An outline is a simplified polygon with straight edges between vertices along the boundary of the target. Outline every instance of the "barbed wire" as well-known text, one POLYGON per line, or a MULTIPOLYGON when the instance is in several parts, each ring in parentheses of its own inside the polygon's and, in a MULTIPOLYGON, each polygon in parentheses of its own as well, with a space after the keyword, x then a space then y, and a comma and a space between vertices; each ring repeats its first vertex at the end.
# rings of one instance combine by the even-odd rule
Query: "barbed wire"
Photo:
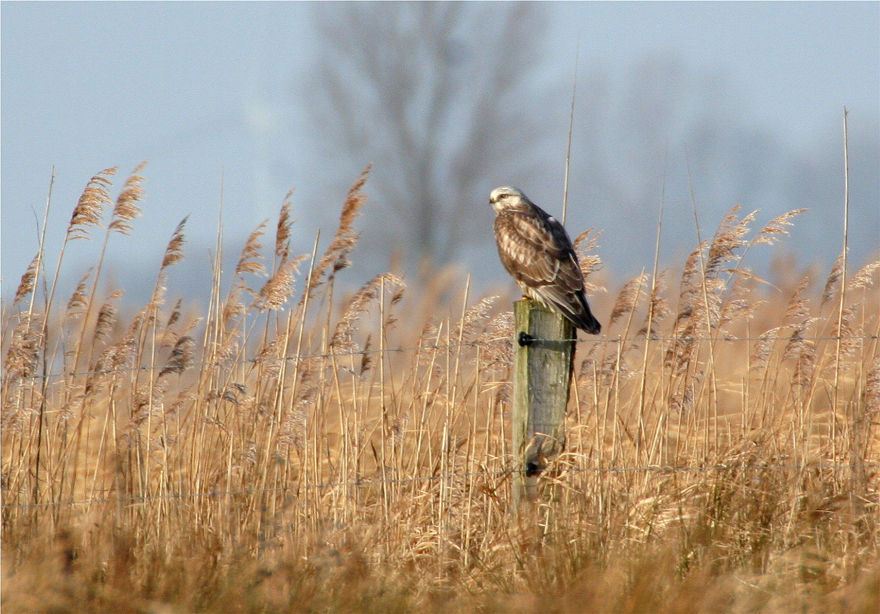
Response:
MULTIPOLYGON (((294 492, 333 488, 366 487, 375 485, 441 481, 480 476, 511 476, 515 471, 511 468, 489 471, 476 471, 395 478, 373 478, 315 484, 298 484, 287 486, 255 489, 219 490, 215 489, 194 493, 170 493, 132 497, 104 497, 85 500, 57 501, 39 503, 5 504, 0 506, 1 510, 16 509, 27 509, 112 503, 121 504, 144 503, 155 500, 175 500, 209 498, 277 492, 294 492)), ((633 473, 637 472, 668 473, 682 472, 686 473, 735 470, 762 471, 839 470, 852 468, 851 463, 819 463, 771 465, 727 464, 674 466, 666 465, 653 465, 625 467, 551 467, 544 472, 561 474, 572 473, 633 473)), ((864 468, 879 468, 880 463, 863 463, 864 468)))
MULTIPOLYGON (((189 364, 188 368, 210 366, 230 366, 279 362, 300 361, 318 358, 341 358, 368 355, 382 353, 399 353, 422 350, 437 350, 464 347, 486 346, 490 343, 501 341, 505 338, 492 339, 494 340, 441 344, 434 344, 406 347, 364 349, 360 350, 288 355, 276 357, 265 356, 232 360, 196 361, 189 364)), ((111 369, 68 372, 53 372, 46 375, 37 375, 21 377, 1 377, 0 381, 4 382, 20 380, 41 380, 45 378, 54 379, 65 377, 79 377, 93 375, 105 375, 117 373, 144 372, 162 370, 168 365, 155 365, 136 367, 122 367, 111 369)))
MULTIPOLYGON (((187 367, 224 366, 299 361, 321 358, 326 359, 382 354, 455 349, 466 347, 484 347, 507 340, 516 343, 515 338, 500 337, 489 340, 387 348, 376 348, 348 351, 301 354, 276 357, 268 356, 231 360, 195 361, 187 367)), ((696 336, 648 337, 648 341, 665 342, 697 342, 707 341, 718 342, 789 341, 794 338, 799 341, 876 340, 880 339, 880 335, 860 335, 836 336, 799 336, 785 335, 768 337, 760 336, 738 337, 725 335, 716 337, 696 336)), ((0 377, 0 381, 4 384, 17 381, 42 380, 47 379, 51 380, 69 377, 81 377, 93 375, 108 375, 123 373, 161 371, 168 365, 153 365, 155 366, 123 367, 111 369, 68 372, 53 372, 43 375, 0 377)), ((556 339, 528 337, 528 343, 566 342, 621 343, 645 339, 644 334, 631 337, 620 337, 556 339)))

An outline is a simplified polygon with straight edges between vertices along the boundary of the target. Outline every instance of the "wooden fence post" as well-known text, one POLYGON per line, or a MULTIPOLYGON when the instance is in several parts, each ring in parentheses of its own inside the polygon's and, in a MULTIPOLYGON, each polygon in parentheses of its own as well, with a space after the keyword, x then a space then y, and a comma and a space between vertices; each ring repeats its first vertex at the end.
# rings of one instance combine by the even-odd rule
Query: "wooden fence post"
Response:
POLYGON ((565 444, 564 425, 572 375, 576 333, 575 327, 566 319, 535 300, 523 299, 514 303, 515 325, 515 348, 513 398, 513 449, 514 461, 513 486, 513 506, 515 511, 523 498, 535 500, 537 476, 547 466, 547 462, 562 452, 565 444))

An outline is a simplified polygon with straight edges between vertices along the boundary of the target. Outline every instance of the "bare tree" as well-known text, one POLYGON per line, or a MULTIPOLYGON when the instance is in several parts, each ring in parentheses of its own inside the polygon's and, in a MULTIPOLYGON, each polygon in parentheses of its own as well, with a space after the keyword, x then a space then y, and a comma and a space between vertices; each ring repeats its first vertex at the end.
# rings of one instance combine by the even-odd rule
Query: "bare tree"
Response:
POLYGON ((803 205, 785 200, 778 178, 792 161, 793 153, 776 140, 774 132, 751 121, 744 101, 731 77, 719 69, 698 69, 676 54, 657 54, 645 57, 622 70, 615 71, 596 61, 586 66, 579 96, 574 145, 571 193, 575 194, 569 219, 572 227, 594 226, 603 229, 602 252, 609 266, 633 275, 654 257, 654 236, 662 200, 664 207, 661 259, 674 256, 695 237, 692 200, 696 203, 702 225, 710 228, 734 204, 761 210, 762 219, 769 219, 803 205))
POLYGON ((319 141, 332 152, 333 173, 339 174, 342 159, 350 164, 349 173, 371 161, 374 165, 368 189, 392 216, 384 222, 396 224, 396 236, 408 250, 440 263, 449 259, 480 230, 462 214, 472 207, 484 205, 489 191, 498 182, 529 180, 543 151, 541 143, 547 134, 545 96, 551 94, 546 78, 536 72, 541 54, 538 46, 547 23, 542 6, 529 3, 414 3, 323 3, 317 6, 316 21, 323 45, 308 88, 308 112, 319 133, 319 141))

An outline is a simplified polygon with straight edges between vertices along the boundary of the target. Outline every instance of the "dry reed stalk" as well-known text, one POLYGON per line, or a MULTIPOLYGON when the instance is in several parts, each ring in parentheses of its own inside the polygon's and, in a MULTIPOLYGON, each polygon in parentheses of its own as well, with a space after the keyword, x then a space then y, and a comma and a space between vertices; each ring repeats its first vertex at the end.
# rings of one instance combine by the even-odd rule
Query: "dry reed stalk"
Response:
MULTIPOLYGON (((643 443, 647 436, 645 425, 645 419, 647 387, 648 357, 655 323, 661 321, 666 317, 664 301, 660 298, 663 288, 662 272, 658 279, 659 251, 662 228, 663 210, 665 199, 665 177, 659 213, 652 272, 650 277, 651 283, 645 323, 636 336, 644 335, 644 346, 642 356, 641 372, 642 376, 639 385, 638 432, 636 456, 637 462, 642 462, 641 455, 643 443)), ((649 455, 645 462, 650 462, 649 455)))
POLYGON ((361 191, 368 178, 372 165, 368 165, 350 189, 343 206, 338 228, 324 254, 316 266, 303 295, 302 302, 316 290, 318 286, 326 281, 331 283, 338 271, 349 266, 348 256, 357 244, 359 237, 359 233, 353 229, 354 222, 360 214, 360 210, 366 202, 366 197, 361 191), (332 269, 326 280, 322 279, 332 264, 332 269))
MULTIPOLYGON (((100 254, 96 265, 91 288, 83 317, 72 368, 75 372, 78 368, 82 349, 86 346, 85 337, 90 317, 92 305, 95 303, 98 285, 111 233, 116 232, 127 237, 133 229, 132 222, 141 215, 141 210, 138 204, 142 201, 144 194, 142 183, 144 179, 140 174, 146 166, 146 161, 142 161, 132 172, 126 180, 113 208, 110 223, 107 225, 100 254)), ((86 364, 90 364, 92 356, 90 352, 85 359, 86 364)), ((93 347, 90 343, 89 350, 93 347)))
MULTIPOLYGON (((876 268, 870 264, 845 282, 848 297, 839 326, 822 317, 821 292, 805 281, 786 295, 763 294, 742 263, 749 244, 729 249, 716 237, 704 244, 706 263, 715 244, 714 279, 706 280, 696 259, 691 277, 682 276, 680 318, 664 319, 664 277, 655 263, 650 282, 624 284, 614 324, 622 339, 589 345, 577 376, 584 423, 572 425, 571 445, 541 485, 543 498, 532 519, 513 527, 506 514, 509 455, 504 393, 510 373, 509 314, 492 315, 492 298, 463 299, 457 318, 433 320, 435 299, 406 295, 406 308, 396 306, 389 276, 358 309, 355 295, 307 319, 307 302, 264 330, 260 343, 247 339, 262 314, 254 310, 223 323, 217 254, 203 343, 195 344, 195 319, 176 303, 166 314, 144 309, 125 325, 114 325, 118 295, 107 299, 84 349, 99 356, 81 382, 61 372, 47 397, 4 378, 4 395, 20 396, 18 433, 5 422, 11 410, 3 396, 3 505, 25 503, 33 496, 38 407, 43 403, 53 417, 44 434, 39 487, 41 501, 64 492, 63 506, 4 509, 4 606, 14 609, 27 595, 35 610, 147 609, 158 603, 185 610, 213 610, 244 602, 258 608, 389 611, 394 609, 531 610, 550 594, 564 610, 872 609, 871 588, 864 579, 875 570, 878 536, 872 514, 877 481, 870 469, 880 449, 875 428, 880 382, 877 339, 847 339, 877 335, 876 268), (99 419, 89 455, 54 449, 63 431, 64 395, 78 398, 99 419), (839 369, 840 406, 860 418, 838 426, 837 458, 826 430, 834 372, 839 369), (712 374, 699 346, 688 365, 680 355, 713 317, 717 356, 712 374), (216 360, 221 333, 234 329, 240 363, 216 360), (86 475, 89 505, 69 505, 74 475, 86 475), (706 426, 708 376, 719 384, 718 413, 706 426), (133 392, 134 371, 144 365, 156 371, 133 392), (812 339, 840 331, 840 360, 833 340, 812 339), (725 341, 743 329, 749 341, 725 341)), ((30 357, 46 353, 39 317, 27 328, 21 319, 6 318, 5 339, 32 337, 6 358, 40 374, 30 357)), ((740 219, 724 218, 733 243, 742 239, 740 219)), ((273 276, 289 259, 276 237, 273 276)), ((310 300, 329 301, 332 282, 310 300)), ((455 283, 445 272, 436 285, 455 283)))
MULTIPOLYGON (((303 255, 291 260, 282 260, 276 272, 266 282, 254 300, 254 307, 259 311, 269 310, 274 311, 279 311, 294 293, 296 275, 299 273, 299 266, 307 257, 303 255)), ((267 329, 265 336, 269 335, 267 329)))
MULTIPOLYGON (((713 331, 721 328, 723 314, 720 303, 729 283, 725 284, 719 277, 723 265, 736 259, 735 250, 747 245, 744 237, 748 230, 748 225, 754 220, 755 212, 750 213, 737 222, 736 213, 740 207, 735 205, 728 213, 719 226, 709 247, 705 264, 701 261, 703 282, 702 287, 704 308, 706 313, 705 320, 706 335, 709 339, 708 350, 709 356, 708 369, 712 398, 711 408, 715 434, 713 446, 716 451, 719 447, 718 434, 718 389, 715 366, 715 357, 716 351, 713 331)), ((708 418, 704 435, 708 442, 708 418)), ((693 201, 695 223, 697 222, 696 213, 696 203, 693 201)), ((698 239, 699 241, 699 229, 697 224, 698 239)))
MULTIPOLYGON (((63 260, 69 241, 81 238, 89 238, 89 226, 99 226, 103 209, 110 202, 107 187, 111 184, 109 178, 117 171, 115 167, 100 172, 89 181, 72 214, 59 255, 51 285, 45 304, 41 335, 43 339, 40 347, 43 351, 44 372, 47 371, 46 365, 54 363, 59 339, 51 356, 47 356, 49 324, 49 315, 51 311, 63 260)), ((40 395, 43 400, 40 405, 38 419, 36 449, 36 459, 34 473, 33 502, 39 502, 40 494, 38 485, 41 466, 44 433, 50 426, 46 424, 45 407, 45 400, 47 392, 48 378, 44 378, 40 395)), ((46 210, 48 217, 49 206, 54 178, 53 173, 46 210)), ((34 294, 29 311, 28 320, 32 319, 34 294)), ((43 253, 44 233, 41 242, 40 254, 43 253)))
POLYGON ((108 189, 112 184, 109 178, 117 173, 118 167, 112 167, 98 173, 89 181, 74 210, 67 228, 66 238, 71 240, 89 238, 89 227, 100 227, 104 208, 109 207, 112 202, 109 195, 108 189))
POLYGON ((602 263, 601 256, 592 252, 598 247, 598 239, 601 233, 594 232, 594 229, 590 228, 578 235, 573 242, 573 247, 578 255, 578 259, 585 281, 585 287, 588 295, 605 290, 601 286, 597 286, 590 281, 590 276, 598 272, 602 267, 602 263))
POLYGON ((41 254, 37 253, 34 257, 22 276, 13 299, 13 306, 22 301, 33 292, 37 277, 37 272, 41 254))
MULTIPOLYGON (((188 219, 188 215, 176 227, 165 249, 150 298, 146 306, 142 309, 143 319, 137 343, 134 361, 136 365, 144 364, 149 374, 147 384, 140 384, 140 371, 134 371, 131 390, 136 392, 131 402, 129 429, 134 431, 134 435, 130 438, 134 450, 129 452, 131 470, 136 469, 138 480, 138 494, 152 496, 152 475, 153 458, 152 449, 153 419, 157 412, 161 412, 162 396, 165 392, 166 384, 151 375, 157 371, 158 321, 159 310, 164 303, 168 272, 168 269, 183 259, 183 247, 186 241, 183 230, 188 219), (143 422, 136 418, 141 414, 145 415, 145 436, 141 436, 140 427, 143 422), (144 398, 147 408, 136 415, 135 409, 144 398), (160 409, 155 411, 154 404, 160 409)), ((139 188, 139 180, 134 184, 139 188)))
MULTIPOLYGON (((42 274, 43 283, 45 287, 44 259, 45 257, 45 240, 51 206, 55 175, 54 165, 51 173, 42 226, 40 233, 39 243, 34 268, 34 275, 31 286, 35 289, 38 285, 42 274)), ((36 299, 36 292, 31 291, 27 313, 27 317, 30 321, 33 316, 36 299)), ((48 306, 44 311, 44 319, 48 317, 49 311, 48 306)), ((22 283, 27 277, 22 276, 22 283)))
MULTIPOLYGON (((254 301, 253 306, 260 310, 268 309, 277 312, 294 293, 295 276, 299 271, 299 264, 307 258, 303 255, 290 261, 290 244, 291 228, 293 221, 290 216, 292 189, 284 198, 276 227, 275 245, 271 270, 274 271, 254 301)), ((270 322, 271 318, 267 315, 265 322, 262 344, 266 346, 268 339, 270 322)), ((280 323, 280 314, 276 313, 275 326, 277 334, 280 323)))
POLYGON ((290 190, 285 196, 282 204, 276 229, 276 234, 274 254, 276 262, 288 259, 290 255, 290 246, 291 228, 294 221, 291 217, 290 211, 292 206, 291 200, 295 190, 290 190))
MULTIPOLYGON (((849 223, 849 158, 847 120, 848 111, 844 106, 843 115, 843 154, 844 162, 843 242, 841 257, 842 261, 840 273, 840 286, 836 328, 837 332, 836 349, 834 361, 834 395, 832 413, 836 412, 839 405, 840 360, 842 351, 841 334, 844 328, 844 312, 846 300, 847 278, 848 231, 849 223)), ((832 423, 832 438, 836 445, 836 419, 832 423)), ((851 423, 855 422, 853 415, 848 417, 851 423)))

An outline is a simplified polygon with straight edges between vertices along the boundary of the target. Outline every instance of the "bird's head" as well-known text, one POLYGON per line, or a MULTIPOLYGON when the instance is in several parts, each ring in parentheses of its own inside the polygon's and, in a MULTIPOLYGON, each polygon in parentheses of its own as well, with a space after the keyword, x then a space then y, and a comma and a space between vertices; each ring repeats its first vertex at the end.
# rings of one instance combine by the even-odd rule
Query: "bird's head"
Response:
POLYGON ((509 208, 517 207, 530 202, 528 198, 517 188, 506 186, 504 187, 499 187, 493 190, 490 195, 490 202, 493 208, 497 213, 509 208))

